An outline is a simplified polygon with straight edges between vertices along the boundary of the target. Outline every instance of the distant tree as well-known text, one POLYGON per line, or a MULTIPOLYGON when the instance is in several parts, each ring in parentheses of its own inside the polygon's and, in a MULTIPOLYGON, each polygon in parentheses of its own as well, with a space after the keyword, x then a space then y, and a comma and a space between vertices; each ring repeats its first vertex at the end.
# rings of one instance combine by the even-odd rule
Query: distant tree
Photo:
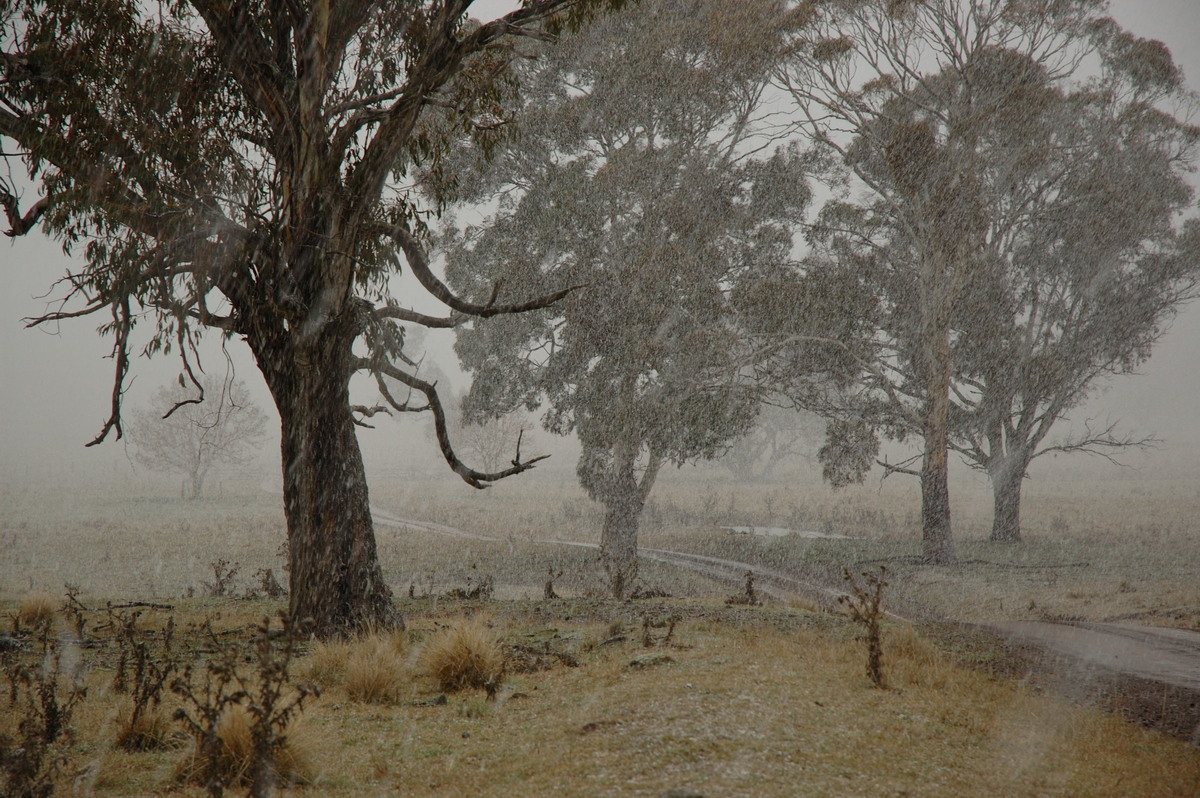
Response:
POLYGON ((451 327, 467 318, 521 312, 561 297, 561 291, 502 304, 468 302, 452 293, 427 267, 424 222, 454 184, 444 156, 449 141, 468 136, 488 137, 510 119, 509 67, 517 39, 551 38, 555 31, 619 0, 525 0, 518 9, 483 25, 467 18, 472 0, 171 0, 157 4, 100 0, 16 0, 0 4, 0 134, 7 163, 21 161, 45 195, 23 208, 12 185, 0 184, 0 201, 15 236, 38 225, 84 255, 86 264, 64 277, 65 305, 34 323, 101 313, 114 344, 115 376, 109 417, 93 444, 121 431, 120 404, 136 325, 146 321, 155 328, 145 354, 175 351, 191 384, 197 340, 205 329, 247 341, 281 415, 283 492, 291 563, 290 616, 324 636, 401 622, 379 564, 349 387, 356 372, 398 380, 421 399, 412 405, 396 401, 393 409, 431 411, 442 451, 452 469, 475 487, 529 469, 530 461, 491 474, 472 470, 453 453, 435 386, 415 376, 403 351, 404 324, 451 327), (401 254, 423 289, 451 309, 446 317, 416 313, 390 292, 401 254))
POLYGON ((160 387, 156 392, 149 407, 135 412, 128 430, 138 460, 149 468, 182 475, 186 479, 189 498, 201 497, 207 475, 217 464, 238 465, 253 461, 259 455, 259 448, 266 436, 267 415, 250 400, 245 385, 240 381, 219 381, 207 376, 201 379, 202 399, 197 402, 195 390, 177 383, 160 387))
POLYGON ((785 464, 796 462, 814 462, 821 444, 824 424, 821 418, 810 412, 772 405, 764 405, 760 409, 753 428, 732 444, 720 461, 736 476, 745 479, 768 479, 776 475, 785 464))
POLYGON ((447 281, 465 295, 503 299, 566 284, 583 286, 557 306, 519 317, 481 321, 459 328, 457 352, 474 379, 465 405, 468 418, 486 417, 508 409, 549 404, 543 425, 554 434, 576 433, 583 447, 577 469, 581 484, 605 509, 600 551, 614 597, 627 596, 637 575, 637 537, 641 512, 662 465, 713 457, 751 426, 757 410, 758 388, 744 374, 731 289, 739 280, 786 260, 793 243, 789 223, 802 213, 809 198, 798 154, 782 148, 769 155, 760 100, 780 53, 784 6, 775 0, 647 0, 571 36, 522 74, 526 111, 519 131, 477 179, 481 199, 501 191, 500 207, 483 224, 466 228, 448 239, 447 281))
MULTIPOLYGON (((807 267, 857 282, 877 297, 875 356, 863 364, 861 391, 841 409, 866 421, 842 430, 860 443, 877 429, 898 440, 913 434, 922 440, 921 479, 924 556, 933 563, 953 563, 946 454, 953 448, 990 473, 997 487, 997 537, 1014 537, 1020 480, 1051 425, 1083 400, 1094 377, 1131 368, 1161 333, 1162 321, 1190 294, 1186 240, 1171 225, 1172 215, 1189 205, 1189 195, 1180 178, 1195 143, 1195 130, 1161 110, 1161 103, 1185 99, 1177 72, 1163 46, 1123 34, 1093 0, 874 2, 834 0, 795 6, 810 24, 794 42, 785 79, 806 130, 835 155, 861 197, 838 196, 824 207, 811 236, 815 247, 807 267), (1089 80, 1083 71, 1098 66, 1102 74, 1089 80)), ((1107 433, 1064 447, 1090 449, 1122 443, 1107 433)))

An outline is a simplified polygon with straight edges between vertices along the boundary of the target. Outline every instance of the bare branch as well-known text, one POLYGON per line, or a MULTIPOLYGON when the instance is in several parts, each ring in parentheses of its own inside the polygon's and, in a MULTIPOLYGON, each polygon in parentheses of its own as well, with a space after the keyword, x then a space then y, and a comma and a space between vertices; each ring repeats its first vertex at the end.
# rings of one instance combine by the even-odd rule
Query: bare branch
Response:
POLYGON ((362 405, 352 405, 350 409, 352 413, 359 414, 361 418, 356 417, 352 417, 353 423, 358 426, 369 429, 375 429, 373 425, 366 423, 360 419, 363 418, 370 418, 380 413, 391 415, 390 409, 381 405, 377 405, 369 407, 362 405))
POLYGON ((116 440, 121 438, 123 434, 121 418, 121 404, 125 389, 124 384, 129 368, 128 342, 133 323, 128 297, 124 297, 119 304, 113 305, 114 331, 115 339, 111 355, 115 361, 115 370, 109 417, 96 437, 85 446, 95 446, 106 439, 110 431, 116 430, 116 440))
POLYGON ((414 236, 400 224, 389 229, 388 234, 403 250, 413 274, 425 289, 453 310, 480 318, 487 318, 498 315, 521 313, 550 306, 583 286, 578 284, 523 303, 496 305, 495 300, 501 285, 495 285, 489 301, 482 305, 469 302, 458 296, 436 277, 429 265, 424 249, 414 236))
POLYGON ((482 489, 499 480, 531 469, 538 462, 550 456, 544 455, 522 462, 520 454, 520 436, 518 436, 517 449, 510 468, 491 473, 483 473, 469 467, 460 460, 454 450, 449 437, 446 415, 435 385, 418 378, 386 363, 376 363, 378 373, 394 379, 423 394, 428 402, 428 407, 433 413, 437 440, 441 451, 448 465, 466 482, 474 487, 482 489))
POLYGON ((381 319, 393 319, 422 325, 428 328, 454 328, 466 321, 468 317, 462 314, 456 314, 446 317, 434 317, 404 308, 389 306, 372 310, 374 317, 381 319))
POLYGON ((881 460, 876 459, 876 464, 880 466, 884 469, 884 473, 880 480, 885 479, 892 474, 896 473, 920 477, 922 472, 906 467, 919 459, 923 456, 919 454, 895 464, 889 462, 885 459, 881 460))
POLYGON ((1144 449, 1157 447, 1163 440, 1152 435, 1136 438, 1130 435, 1118 436, 1114 433, 1118 422, 1111 422, 1101 430, 1093 430, 1090 418, 1085 424, 1084 431, 1078 436, 1065 439, 1059 443, 1044 447, 1031 455, 1031 459, 1050 453, 1082 453, 1101 457, 1115 465, 1122 466, 1126 465, 1108 451, 1126 448, 1144 449))

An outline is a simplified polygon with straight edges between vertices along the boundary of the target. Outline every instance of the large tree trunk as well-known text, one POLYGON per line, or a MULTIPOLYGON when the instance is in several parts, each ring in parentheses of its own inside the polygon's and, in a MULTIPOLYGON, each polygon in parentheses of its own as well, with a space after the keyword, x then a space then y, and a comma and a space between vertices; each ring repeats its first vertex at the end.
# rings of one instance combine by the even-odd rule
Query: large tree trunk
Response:
POLYGON ((940 285, 936 276, 926 275, 923 286, 922 353, 926 398, 923 421, 924 450, 921 471, 922 517, 922 554, 927 563, 939 565, 951 565, 957 561, 952 537, 948 481, 948 434, 951 372, 950 313, 947 287, 940 285))
POLYGON ((1021 541, 1020 528, 1020 505, 1022 484, 1027 465, 1019 459, 1009 457, 990 471, 994 497, 994 509, 993 524, 989 539, 994 542, 1016 543, 1021 541))
POLYGON ((605 480, 605 489, 600 497, 606 509, 601 539, 601 557, 609 582, 610 590, 614 598, 625 599, 632 589, 638 573, 638 538, 640 517, 662 462, 661 456, 654 451, 650 452, 647 464, 639 481, 636 470, 636 461, 642 445, 638 442, 624 442, 614 445, 611 472, 605 480))
POLYGON ((626 599, 638 574, 638 560, 637 545, 640 515, 644 505, 638 496, 637 484, 631 472, 605 499, 606 510, 601 539, 601 555, 613 598, 626 599))
POLYGON ((351 345, 359 330, 351 307, 306 341, 298 333, 278 336, 276 346, 255 346, 256 354, 281 416, 283 487, 290 556, 290 619, 321 637, 341 636, 370 627, 388 628, 403 624, 379 566, 363 463, 350 410, 351 345))

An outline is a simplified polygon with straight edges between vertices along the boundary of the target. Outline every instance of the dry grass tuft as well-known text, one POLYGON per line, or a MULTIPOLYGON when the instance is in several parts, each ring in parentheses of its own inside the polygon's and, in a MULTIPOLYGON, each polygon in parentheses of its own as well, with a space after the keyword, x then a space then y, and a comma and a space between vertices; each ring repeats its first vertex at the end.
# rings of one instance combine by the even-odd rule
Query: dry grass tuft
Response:
POLYGON ((131 702, 127 702, 117 715, 115 743, 121 749, 127 751, 146 751, 180 747, 186 738, 173 724, 169 713, 161 706, 149 708, 135 716, 131 702))
POLYGON ((17 610, 17 618, 20 623, 30 628, 48 628, 52 622, 57 609, 58 601, 53 595, 43 592, 35 592, 26 595, 19 603, 17 610))
MULTIPOLYGON (((253 718, 243 706, 235 704, 226 709, 217 727, 217 734, 221 742, 221 753, 219 761, 219 778, 226 785, 249 784, 253 777, 251 770, 254 760, 254 744, 252 734, 253 718)), ((277 749, 272 769, 277 782, 284 784, 302 784, 311 783, 316 772, 314 747, 304 726, 298 723, 290 725, 282 745, 277 749)), ((203 785, 206 777, 204 759, 197 741, 176 768, 176 777, 179 782, 203 785)))
POLYGON ((406 681, 406 676, 403 640, 399 635, 375 633, 349 645, 344 665, 344 687, 350 700, 368 703, 388 703, 394 700, 398 690, 406 681))
POLYGON ((888 628, 887 647, 892 673, 896 676, 898 681, 907 685, 939 689, 945 686, 953 666, 947 662, 933 645, 917 633, 914 626, 907 623, 888 628))
POLYGON ((316 641, 312 646, 308 656, 298 662, 299 670, 304 676, 324 688, 340 685, 345 679, 346 665, 355 644, 351 641, 340 640, 316 641))
POLYGON ((443 691, 451 692, 469 688, 483 689, 492 697, 497 692, 504 678, 505 655, 499 640, 482 620, 465 620, 439 632, 426 643, 421 658, 422 667, 438 684, 443 691))

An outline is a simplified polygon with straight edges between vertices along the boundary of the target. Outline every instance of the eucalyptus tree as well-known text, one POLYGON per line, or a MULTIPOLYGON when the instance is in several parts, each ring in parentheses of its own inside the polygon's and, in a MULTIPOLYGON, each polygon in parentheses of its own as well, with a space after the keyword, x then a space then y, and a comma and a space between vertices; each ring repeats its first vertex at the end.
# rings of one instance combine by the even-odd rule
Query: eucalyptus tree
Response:
POLYGON ((741 279, 786 260, 792 245, 791 220, 801 214, 809 198, 796 151, 772 147, 770 123, 760 99, 779 57, 786 20, 777 0, 647 0, 563 40, 546 59, 522 72, 522 94, 528 106, 519 130, 478 176, 476 188, 485 200, 500 191, 500 203, 483 222, 454 232, 447 240, 447 280, 465 295, 503 299, 566 284, 582 286, 556 306, 518 317, 479 320, 458 330, 457 352, 474 379, 464 407, 469 418, 545 403, 544 427, 555 434, 576 433, 583 447, 577 470, 582 487, 606 508, 600 550, 613 595, 626 596, 636 580, 638 518, 662 465, 713 457, 754 422, 759 391, 745 373, 731 292, 741 279))
MULTIPOLYGON (((874 358, 864 364, 859 406, 875 426, 896 439, 914 435, 923 441, 920 471, 924 556, 933 563, 955 562, 948 494, 948 451, 956 449, 990 472, 1007 503, 1049 426, 1081 401, 1096 375, 1122 369, 1144 357, 1164 318, 1189 292, 1171 215, 1190 201, 1179 178, 1195 140, 1195 131, 1160 109, 1163 101, 1185 99, 1176 71, 1164 47, 1121 32, 1096 0, 931 0, 923 1, 831 0, 792 7, 807 23, 793 42, 782 80, 794 98, 803 129, 839 159, 848 189, 823 208, 813 232, 810 268, 852 270, 878 298, 874 358), (1134 296, 1159 309, 1118 313, 1134 296), (1134 176, 1129 205, 1122 209, 1123 180, 1134 176), (1122 323, 1139 327, 1120 342, 1122 323), (1127 214, 1138 217, 1128 229, 1119 230, 1127 214)), ((1078 441, 1075 448, 1093 448, 1117 441, 1111 436, 1078 441)))
POLYGON ((953 347, 955 406, 950 447, 991 477, 994 497, 993 541, 1020 540, 1020 494, 1031 461, 1048 453, 1092 453, 1111 458, 1120 449, 1153 441, 1118 432, 1114 423, 1094 428, 1090 421, 1067 437, 1050 438, 1051 428, 1086 400, 1101 378, 1137 373, 1181 305, 1196 296, 1200 278, 1200 224, 1187 174, 1195 160, 1200 130, 1162 110, 1185 101, 1179 72, 1158 43, 1139 42, 1108 26, 1096 30, 1107 53, 1097 79, 1066 93, 1045 87, 1043 105, 1028 103, 1021 139, 1011 144, 1005 157, 1020 167, 1004 165, 1015 188, 1009 192, 1011 207, 1021 203, 1021 212, 992 219, 988 256, 956 311, 958 335, 953 347), (1176 221, 1191 210, 1191 219, 1176 221))
POLYGON ((526 0, 516 11, 481 25, 467 17, 473 0, 173 0, 153 4, 124 0, 12 0, 1 5, 0 128, 6 161, 21 161, 44 195, 25 207, 8 182, 0 196, 14 235, 40 225, 86 261, 61 279, 65 305, 34 323, 103 315, 102 333, 112 337, 115 368, 110 415, 92 444, 122 433, 120 403, 138 325, 151 326, 147 354, 174 351, 193 386, 197 342, 206 330, 247 341, 281 415, 283 480, 293 586, 289 614, 324 636, 362 625, 400 623, 379 565, 348 385, 356 372, 386 378, 407 385, 420 402, 391 401, 393 410, 430 410, 445 459, 468 483, 479 487, 533 465, 519 459, 499 473, 479 473, 458 460, 448 440, 440 401, 433 385, 417 376, 403 352, 404 324, 450 327, 466 318, 520 312, 562 295, 473 304, 452 293, 427 267, 424 222, 452 180, 443 157, 450 139, 485 135, 508 119, 506 78, 515 40, 544 37, 620 0, 526 0), (400 252, 422 288, 450 309, 446 316, 430 316, 407 309, 408 297, 392 295, 390 278, 400 270, 400 252), (414 189, 420 184, 435 198, 432 207, 414 189))

